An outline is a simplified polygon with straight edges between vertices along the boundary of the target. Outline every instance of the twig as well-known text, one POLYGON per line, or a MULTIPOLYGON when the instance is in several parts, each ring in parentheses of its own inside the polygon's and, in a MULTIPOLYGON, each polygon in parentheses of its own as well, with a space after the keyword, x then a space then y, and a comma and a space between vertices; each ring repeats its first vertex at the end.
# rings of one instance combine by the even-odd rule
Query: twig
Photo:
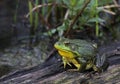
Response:
POLYGON ((97 7, 97 9, 101 9, 105 12, 109 13, 113 15, 115 15, 115 12, 114 12, 110 10, 107 9, 114 8, 120 8, 120 4, 119 6, 116 1, 115 3, 114 1, 115 5, 108 5, 100 7, 97 7))
POLYGON ((56 51, 57 51, 54 47, 49 53, 47 56, 47 59, 44 61, 48 61, 53 55, 56 51))
POLYGON ((31 13, 35 11, 36 9, 47 6, 58 5, 59 7, 59 5, 65 8, 66 8, 66 6, 56 3, 50 3, 46 4, 41 4, 36 6, 29 12, 24 16, 26 17, 27 19, 30 14, 31 13))
POLYGON ((97 7, 98 9, 102 9, 107 8, 105 9, 112 8, 120 7, 120 5, 105 5, 107 6, 97 7))
POLYGON ((67 10, 65 16, 64 15, 64 20, 66 20, 67 19, 69 14, 69 10, 67 10))
POLYGON ((104 12, 114 15, 117 14, 115 12, 105 9, 103 9, 104 12))
MULTIPOLYGON (((118 6, 120 6, 116 0, 113 0, 114 4, 118 6)), ((120 10, 120 8, 117 9, 120 10)))
POLYGON ((43 24, 47 25, 46 26, 47 31, 48 30, 52 27, 50 23, 46 20, 44 18, 42 15, 42 14, 39 13, 40 20, 44 23, 43 24))
POLYGON ((81 16, 82 13, 87 6, 89 4, 90 0, 87 0, 83 7, 75 17, 70 24, 68 28, 68 29, 64 35, 66 37, 69 33, 72 28, 77 20, 79 16, 81 16))
POLYGON ((36 9, 46 6, 50 6, 54 4, 52 3, 47 3, 49 4, 44 4, 35 6, 28 14, 27 13, 25 17, 26 17, 27 19, 30 14, 31 13, 35 11, 36 9))

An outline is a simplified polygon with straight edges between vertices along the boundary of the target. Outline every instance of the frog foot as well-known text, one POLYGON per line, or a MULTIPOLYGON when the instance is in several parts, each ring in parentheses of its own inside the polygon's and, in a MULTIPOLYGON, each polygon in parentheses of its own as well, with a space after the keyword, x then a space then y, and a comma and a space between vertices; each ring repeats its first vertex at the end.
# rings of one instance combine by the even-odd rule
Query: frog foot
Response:
POLYGON ((94 69, 96 72, 96 70, 101 72, 102 70, 102 72, 106 70, 108 68, 109 64, 107 59, 104 53, 102 56, 97 55, 96 65, 94 69), (96 68, 96 69, 95 70, 95 68, 96 68))
POLYGON ((71 61, 76 67, 78 72, 80 70, 81 66, 77 61, 76 59, 72 59, 71 61))
POLYGON ((81 65, 79 64, 73 64, 77 67, 77 71, 79 71, 81 67, 81 65))

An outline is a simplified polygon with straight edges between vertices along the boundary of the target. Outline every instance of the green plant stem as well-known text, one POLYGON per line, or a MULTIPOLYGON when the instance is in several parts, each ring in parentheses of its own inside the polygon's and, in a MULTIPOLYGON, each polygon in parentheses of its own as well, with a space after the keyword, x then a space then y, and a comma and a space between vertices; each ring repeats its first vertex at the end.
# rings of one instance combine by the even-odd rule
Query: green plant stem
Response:
MULTIPOLYGON (((33 16, 31 11, 30 15, 29 19, 31 26, 33 23, 33 16)), ((29 9, 30 12, 32 9, 33 7, 31 1, 28 1, 29 9)))
MULTIPOLYGON (((99 35, 99 31, 98 20, 96 20, 96 30, 95 30, 97 38, 99 35)), ((96 0, 96 18, 98 18, 97 5, 98 7, 98 0, 96 0)))
MULTIPOLYGON (((39 11, 38 9, 35 13, 35 17, 34 24, 34 30, 36 31, 38 24, 38 15, 39 11)), ((37 6, 39 2, 38 1, 38 0, 35 1, 35 6, 37 6)))
POLYGON ((15 9, 15 13, 13 19, 14 19, 14 23, 16 23, 17 19, 17 11, 19 4, 19 0, 17 0, 16 4, 17 2, 15 9))

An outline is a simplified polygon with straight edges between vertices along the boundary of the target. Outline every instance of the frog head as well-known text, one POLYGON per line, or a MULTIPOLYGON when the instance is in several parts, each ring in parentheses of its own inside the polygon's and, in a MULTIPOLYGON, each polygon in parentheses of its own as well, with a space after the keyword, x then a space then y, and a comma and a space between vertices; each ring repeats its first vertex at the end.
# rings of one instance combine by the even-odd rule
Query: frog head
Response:
POLYGON ((70 40, 66 38, 63 37, 59 39, 59 41, 54 44, 54 46, 58 51, 61 56, 69 58, 74 58, 75 52, 71 49, 70 40))
POLYGON ((60 40, 54 44, 54 47, 58 50, 67 51, 71 51, 71 50, 67 44, 69 43, 69 40, 62 37, 63 38, 58 39, 60 40))

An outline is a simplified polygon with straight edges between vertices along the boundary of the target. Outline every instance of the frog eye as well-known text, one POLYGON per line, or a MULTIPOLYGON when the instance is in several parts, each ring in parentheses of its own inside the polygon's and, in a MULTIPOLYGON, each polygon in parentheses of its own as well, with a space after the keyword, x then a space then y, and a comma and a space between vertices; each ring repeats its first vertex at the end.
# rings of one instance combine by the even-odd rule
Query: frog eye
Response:
POLYGON ((67 45, 71 42, 67 41, 63 43, 65 44, 66 45, 67 45))

